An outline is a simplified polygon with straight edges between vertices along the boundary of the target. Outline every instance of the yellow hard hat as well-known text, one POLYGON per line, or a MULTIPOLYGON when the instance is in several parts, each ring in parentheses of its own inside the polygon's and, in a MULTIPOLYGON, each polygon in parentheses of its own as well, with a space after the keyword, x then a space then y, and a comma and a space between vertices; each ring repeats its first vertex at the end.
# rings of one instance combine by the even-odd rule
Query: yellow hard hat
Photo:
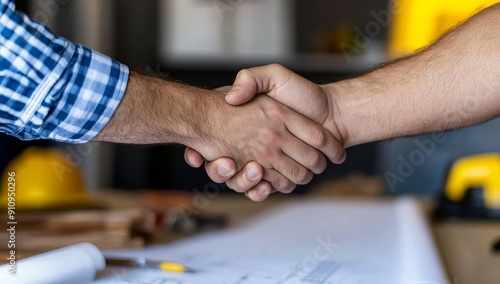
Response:
POLYGON ((25 150, 8 164, 2 176, 0 199, 0 207, 6 208, 14 196, 15 200, 15 208, 21 210, 37 210, 67 208, 84 207, 90 205, 90 199, 87 193, 83 176, 77 166, 73 165, 60 150, 36 147, 25 150))
POLYGON ((438 1, 434 0, 394 0, 389 11, 394 17, 390 27, 389 53, 392 58, 397 57, 406 56, 416 51, 429 45, 450 29, 462 22, 466 20, 474 14, 485 8, 500 2, 497 0, 442 0, 438 1))
POLYGON ((456 161, 451 168, 448 179, 445 186, 445 194, 452 202, 459 202, 464 198, 468 190, 475 187, 483 187, 483 197, 486 208, 496 209, 500 209, 500 155, 497 153, 486 153, 462 158, 456 161))

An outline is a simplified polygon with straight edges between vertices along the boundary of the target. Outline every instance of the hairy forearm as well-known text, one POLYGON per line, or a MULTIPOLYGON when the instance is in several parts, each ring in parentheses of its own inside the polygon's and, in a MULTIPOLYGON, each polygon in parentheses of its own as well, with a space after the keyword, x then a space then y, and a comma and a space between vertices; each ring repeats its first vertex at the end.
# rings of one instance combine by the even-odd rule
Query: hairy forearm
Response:
POLYGON ((119 143, 138 144, 178 143, 186 145, 193 145, 193 142, 201 139, 202 131, 201 117, 203 104, 200 100, 207 99, 199 93, 207 91, 158 78, 131 72, 128 85, 123 99, 112 118, 94 140, 119 143))
POLYGON ((140 144, 177 143, 188 146, 199 152, 205 160, 211 161, 223 157, 228 157, 234 160, 238 170, 251 161, 256 161, 264 167, 270 180, 284 190, 289 189, 289 181, 295 184, 303 184, 309 182, 313 173, 322 172, 326 166, 325 158, 314 146, 330 157, 335 157, 344 152, 333 149, 328 145, 335 145, 334 139, 326 129, 271 99, 266 97, 260 97, 243 106, 236 107, 226 104, 223 93, 205 90, 134 73, 131 74, 125 95, 110 121, 96 139, 100 141, 140 144))
POLYGON ((452 129, 486 121, 500 115, 500 36, 500 5, 496 5, 480 13, 461 26, 449 33, 429 48, 413 56, 391 64, 361 77, 335 84, 324 86, 331 95, 338 109, 334 114, 341 125, 346 147, 368 142, 415 134, 452 129))

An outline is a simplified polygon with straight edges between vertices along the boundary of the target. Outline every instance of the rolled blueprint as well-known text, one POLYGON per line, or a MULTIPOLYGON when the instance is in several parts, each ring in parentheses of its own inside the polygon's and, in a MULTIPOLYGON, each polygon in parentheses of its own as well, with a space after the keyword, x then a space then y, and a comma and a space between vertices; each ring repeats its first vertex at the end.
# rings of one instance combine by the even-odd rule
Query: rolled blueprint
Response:
POLYGON ((84 283, 94 281, 97 271, 105 269, 105 258, 99 249, 90 243, 81 243, 44 253, 18 261, 15 265, 15 275, 12 275, 8 270, 14 268, 7 265, 0 266, 0 283, 34 283, 39 284, 48 283, 52 284, 65 283, 84 283))

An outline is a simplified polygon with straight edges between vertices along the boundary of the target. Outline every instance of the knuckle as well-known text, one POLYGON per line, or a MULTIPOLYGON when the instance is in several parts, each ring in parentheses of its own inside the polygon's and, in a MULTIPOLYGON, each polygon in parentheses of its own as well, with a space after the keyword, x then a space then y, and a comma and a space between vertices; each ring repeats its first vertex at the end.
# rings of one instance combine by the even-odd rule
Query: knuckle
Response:
POLYGON ((309 183, 311 180, 313 175, 312 172, 306 169, 301 168, 296 170, 295 171, 292 175, 293 177, 292 182, 296 183, 294 184, 299 184, 301 185, 309 183))
POLYGON ((279 134, 277 132, 270 128, 269 128, 266 127, 259 130, 258 135, 259 141, 264 144, 271 144, 275 143, 278 139, 279 138, 279 134))
POLYGON ((237 78, 246 78, 252 75, 252 72, 248 69, 243 69, 239 71, 237 75, 237 78))
POLYGON ((265 108, 265 114, 268 119, 272 121, 283 121, 285 115, 282 107, 279 106, 281 105, 275 104, 271 105, 270 105, 265 108))
POLYGON ((289 180, 280 174, 275 174, 277 175, 273 175, 271 179, 269 181, 274 189, 281 192, 289 192, 293 189, 295 185, 289 180))
POLYGON ((328 135, 322 130, 318 129, 314 129, 311 136, 312 136, 313 142, 313 147, 318 148, 324 148, 328 143, 328 135))
POLYGON ((310 154, 308 159, 307 162, 307 167, 310 169, 320 169, 323 167, 324 161, 324 156, 320 153, 316 151, 314 151, 314 152, 310 154))
POLYGON ((293 183, 289 181, 286 181, 286 182, 280 189, 276 188, 279 192, 286 194, 293 192, 296 187, 297 186, 293 183))
POLYGON ((270 70, 276 71, 280 71, 285 69, 285 67, 280 64, 276 63, 272 63, 274 64, 270 64, 269 67, 272 69, 270 70))

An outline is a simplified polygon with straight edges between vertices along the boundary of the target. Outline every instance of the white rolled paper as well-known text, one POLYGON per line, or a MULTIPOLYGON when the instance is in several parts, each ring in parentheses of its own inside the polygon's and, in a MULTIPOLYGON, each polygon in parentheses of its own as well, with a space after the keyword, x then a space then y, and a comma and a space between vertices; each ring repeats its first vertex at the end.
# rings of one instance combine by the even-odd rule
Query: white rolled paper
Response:
POLYGON ((97 272, 105 268, 105 258, 99 249, 90 243, 81 243, 48 252, 24 259, 16 262, 15 275, 11 275, 9 270, 13 268, 8 265, 0 266, 0 283, 10 283, 15 284, 20 283, 25 284, 32 283, 41 284, 48 283, 52 284, 65 283, 85 283, 93 281, 97 272))

